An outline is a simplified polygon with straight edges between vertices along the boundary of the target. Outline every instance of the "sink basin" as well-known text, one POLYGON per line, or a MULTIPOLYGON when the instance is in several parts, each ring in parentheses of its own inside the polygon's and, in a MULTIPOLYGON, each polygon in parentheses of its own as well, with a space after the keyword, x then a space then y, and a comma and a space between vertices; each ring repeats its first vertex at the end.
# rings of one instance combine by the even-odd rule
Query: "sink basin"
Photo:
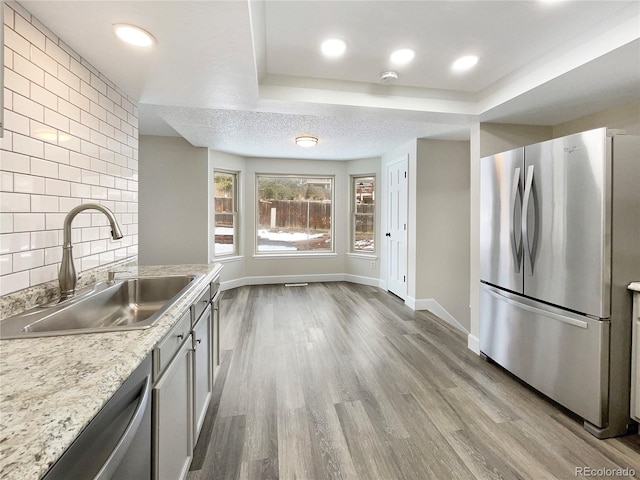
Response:
POLYGON ((164 311, 172 305, 189 287, 192 281, 198 277, 191 275, 141 277, 119 280, 110 284, 105 282, 99 283, 80 293, 75 297, 49 307, 37 307, 21 314, 0 321, 0 339, 23 338, 142 329, 151 327, 164 311))

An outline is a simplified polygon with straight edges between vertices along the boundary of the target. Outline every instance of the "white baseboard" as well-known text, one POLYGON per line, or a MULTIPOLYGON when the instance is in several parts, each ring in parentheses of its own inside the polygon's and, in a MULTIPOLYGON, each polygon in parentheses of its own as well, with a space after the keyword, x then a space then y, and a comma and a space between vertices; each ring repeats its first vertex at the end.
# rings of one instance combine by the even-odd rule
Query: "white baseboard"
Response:
POLYGON ((451 314, 434 299, 411 299, 413 303, 409 303, 410 297, 404 302, 414 310, 428 310, 455 328, 469 335, 469 333, 451 314))
POLYGON ((347 281, 353 283, 371 286, 379 287, 379 280, 375 278, 361 276, 348 274, 314 274, 312 275, 293 275, 271 276, 262 276, 244 277, 237 279, 221 282, 221 289, 222 291, 243 286, 250 285, 278 284, 291 283, 307 283, 324 282, 347 281))
POLYGON ((468 348, 475 353, 479 355, 480 355, 480 353, 479 338, 476 336, 469 333, 468 338, 468 348))

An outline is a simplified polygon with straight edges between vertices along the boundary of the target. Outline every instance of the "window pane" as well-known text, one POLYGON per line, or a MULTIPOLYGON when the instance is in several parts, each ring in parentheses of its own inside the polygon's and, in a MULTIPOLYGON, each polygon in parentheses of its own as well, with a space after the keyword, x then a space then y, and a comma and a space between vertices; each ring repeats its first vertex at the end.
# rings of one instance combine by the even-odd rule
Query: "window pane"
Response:
POLYGON ((353 225, 353 243, 352 247, 353 251, 375 252, 375 227, 374 223, 375 213, 375 177, 355 177, 353 180, 353 186, 352 191, 354 220, 353 225))
POLYGON ((258 252, 282 252, 286 253, 299 252, 313 252, 332 251, 332 190, 333 178, 299 177, 274 177, 258 176, 258 217, 257 248, 258 252))
POLYGON ((214 220, 214 255, 217 256, 236 254, 235 228, 236 182, 236 174, 230 173, 216 172, 214 175, 214 207, 215 211, 214 220))

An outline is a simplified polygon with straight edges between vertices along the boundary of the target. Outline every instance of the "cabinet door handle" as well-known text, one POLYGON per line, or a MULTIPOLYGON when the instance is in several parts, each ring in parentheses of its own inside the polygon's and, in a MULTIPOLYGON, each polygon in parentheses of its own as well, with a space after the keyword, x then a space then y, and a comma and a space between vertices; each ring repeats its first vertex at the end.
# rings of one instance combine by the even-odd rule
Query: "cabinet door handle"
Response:
POLYGON ((184 334, 182 333, 179 334, 175 336, 180 340, 184 339, 184 334))

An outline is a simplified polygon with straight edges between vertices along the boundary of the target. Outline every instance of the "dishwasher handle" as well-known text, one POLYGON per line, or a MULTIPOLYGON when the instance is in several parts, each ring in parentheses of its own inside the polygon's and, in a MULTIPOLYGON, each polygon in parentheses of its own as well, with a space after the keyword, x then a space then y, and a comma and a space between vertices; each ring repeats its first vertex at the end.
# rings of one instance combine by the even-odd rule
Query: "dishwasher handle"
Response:
POLYGON ((151 375, 147 375, 136 407, 132 417, 118 442, 103 465, 95 476, 93 480, 109 480, 117 469, 128 450, 137 432, 149 403, 151 388, 151 375))

